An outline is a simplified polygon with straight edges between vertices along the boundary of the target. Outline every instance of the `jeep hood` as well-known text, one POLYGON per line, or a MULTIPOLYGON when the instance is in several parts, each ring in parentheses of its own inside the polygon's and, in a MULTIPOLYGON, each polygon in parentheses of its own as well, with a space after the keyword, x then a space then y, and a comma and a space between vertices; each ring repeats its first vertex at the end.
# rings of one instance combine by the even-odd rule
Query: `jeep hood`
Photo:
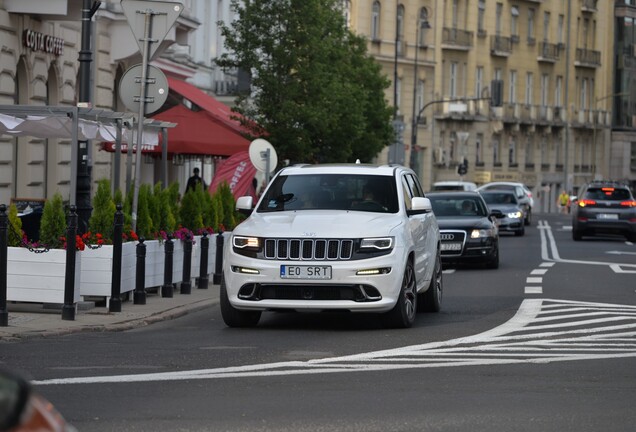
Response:
POLYGON ((264 237, 295 238, 309 237, 322 238, 352 238, 382 236, 389 235, 392 229, 401 224, 400 218, 395 214, 387 214, 353 211, 327 210, 316 210, 314 211, 293 211, 266 213, 253 212, 250 217, 235 228, 234 234, 264 237))

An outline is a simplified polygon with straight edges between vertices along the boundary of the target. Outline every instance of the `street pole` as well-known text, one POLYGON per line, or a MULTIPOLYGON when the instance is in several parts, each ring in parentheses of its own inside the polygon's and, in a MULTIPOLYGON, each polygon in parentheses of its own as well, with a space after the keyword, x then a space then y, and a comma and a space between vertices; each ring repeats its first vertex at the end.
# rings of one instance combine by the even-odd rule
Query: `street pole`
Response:
POLYGON ((417 144, 417 130, 419 117, 417 114, 417 96, 418 74, 418 55, 420 47, 419 43, 420 35, 420 24, 423 30, 426 28, 430 28, 428 21, 420 22, 419 14, 416 23, 415 53, 414 60, 413 87, 413 98, 412 121, 411 137, 410 160, 410 168, 419 175, 419 165, 416 152, 417 144))
POLYGON ((570 42, 571 10, 571 0, 568 0, 567 9, 567 22, 566 43, 565 80, 564 103, 565 107, 564 111, 565 117, 564 145, 564 179, 563 188, 568 191, 572 190, 569 181, 569 142, 570 126, 569 97, 570 51, 570 42))
MULTIPOLYGON (((90 83, 92 56, 91 38, 92 30, 92 18, 101 5, 101 1, 83 0, 82 9, 81 46, 78 57, 79 65, 79 83, 78 106, 89 108, 91 107, 90 95, 90 83)), ((77 232, 81 234, 87 232, 88 223, 91 213, 91 175, 90 168, 88 164, 88 151, 89 141, 78 141, 78 151, 75 200, 77 208, 78 221, 77 228, 77 232)))

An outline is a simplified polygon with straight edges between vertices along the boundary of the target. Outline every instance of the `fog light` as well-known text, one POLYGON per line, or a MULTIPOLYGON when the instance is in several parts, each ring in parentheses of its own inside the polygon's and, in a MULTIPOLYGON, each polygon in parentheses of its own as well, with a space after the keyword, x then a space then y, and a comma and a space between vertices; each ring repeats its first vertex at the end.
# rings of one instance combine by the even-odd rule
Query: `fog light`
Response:
POLYGON ((357 270, 356 275, 362 276, 387 274, 391 272, 391 268, 374 268, 376 269, 371 269, 357 270))
POLYGON ((232 266, 232 271, 236 273, 251 274, 260 274, 260 271, 256 269, 248 268, 246 267, 232 266))

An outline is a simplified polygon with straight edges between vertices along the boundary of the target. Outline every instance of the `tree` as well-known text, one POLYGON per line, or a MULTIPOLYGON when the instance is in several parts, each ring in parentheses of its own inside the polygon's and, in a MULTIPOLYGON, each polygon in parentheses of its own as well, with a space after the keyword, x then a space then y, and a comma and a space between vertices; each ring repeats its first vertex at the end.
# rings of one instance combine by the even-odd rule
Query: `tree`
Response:
POLYGON ((349 31, 346 27, 340 0, 231 0, 239 18, 228 25, 219 22, 229 52, 215 60, 220 66, 251 71, 252 93, 238 96, 236 111, 244 125, 250 127, 255 137, 262 134, 258 127, 263 129, 276 149, 280 160, 288 159, 292 162, 353 162, 356 158, 367 163, 394 138, 391 126, 392 109, 386 102, 384 91, 391 84, 381 71, 381 66, 366 52, 366 39, 349 31))
POLYGON ((97 190, 93 199, 93 210, 88 224, 89 228, 94 234, 98 233, 102 234, 105 239, 112 242, 114 227, 114 217, 116 210, 116 206, 111 196, 111 185, 109 179, 103 179, 98 182, 97 190))
POLYGON ((64 204, 62 196, 59 192, 56 192, 53 197, 45 202, 40 227, 40 242, 45 246, 52 249, 62 247, 63 243, 62 237, 65 236, 67 227, 66 222, 66 216, 64 210, 64 204))

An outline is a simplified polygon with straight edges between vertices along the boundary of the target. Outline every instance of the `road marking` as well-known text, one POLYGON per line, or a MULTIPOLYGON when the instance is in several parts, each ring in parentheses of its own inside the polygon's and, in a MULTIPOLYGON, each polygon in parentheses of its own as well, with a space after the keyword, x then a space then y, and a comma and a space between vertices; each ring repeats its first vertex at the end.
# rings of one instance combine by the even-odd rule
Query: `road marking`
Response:
POLYGON ((525 294, 542 294, 543 292, 542 287, 540 286, 526 286, 525 289, 525 294))
POLYGON ((534 283, 541 284, 543 278, 541 277, 527 277, 526 279, 526 283, 530 284, 534 283))
POLYGON ((549 267, 547 268, 554 266, 555 264, 555 262, 542 262, 540 265, 540 267, 549 267))
POLYGON ((35 385, 119 383, 280 376, 314 374, 383 371, 387 370, 513 364, 541 364, 554 362, 636 357, 636 306, 543 299, 525 299, 516 314, 506 323, 480 334, 456 339, 344 356, 320 358, 306 361, 292 361, 197 370, 143 374, 65 378, 33 381, 35 385))
POLYGON ((609 254, 618 255, 636 255, 636 252, 620 251, 606 251, 605 253, 609 254))
POLYGON ((543 275, 549 270, 547 269, 535 269, 531 271, 531 275, 543 275))

